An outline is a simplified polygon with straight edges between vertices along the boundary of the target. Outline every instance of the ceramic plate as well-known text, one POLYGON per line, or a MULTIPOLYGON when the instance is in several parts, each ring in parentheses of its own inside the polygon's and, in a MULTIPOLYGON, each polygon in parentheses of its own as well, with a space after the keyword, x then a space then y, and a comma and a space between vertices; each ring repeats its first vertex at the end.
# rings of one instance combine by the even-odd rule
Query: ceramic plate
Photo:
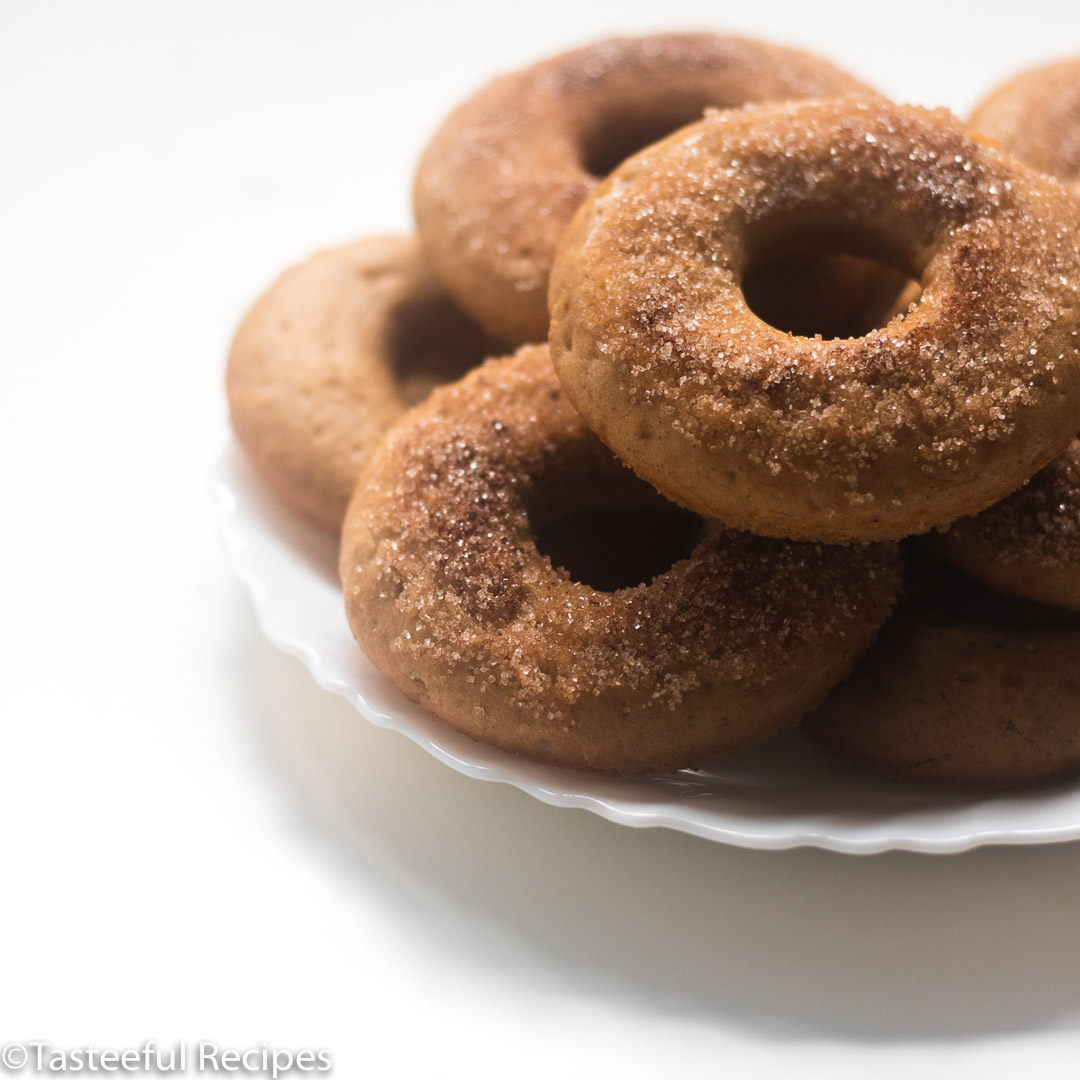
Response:
POLYGON ((988 843, 1040 843, 1080 838, 1080 787, 1073 781, 1022 793, 991 796, 939 792, 881 779, 848 763, 797 730, 786 733, 713 769, 629 779, 606 777, 535 764, 478 743, 431 718, 400 695, 360 653, 348 630, 336 573, 336 541, 284 512, 262 489, 234 447, 222 459, 215 485, 233 568, 250 589, 261 625, 273 644, 303 660, 320 686, 346 697, 367 721, 402 733, 450 767, 477 779, 508 783, 551 805, 584 808, 623 825, 668 827, 720 842, 761 850, 813 846, 846 853, 873 853, 896 849, 938 853, 957 852, 988 843))

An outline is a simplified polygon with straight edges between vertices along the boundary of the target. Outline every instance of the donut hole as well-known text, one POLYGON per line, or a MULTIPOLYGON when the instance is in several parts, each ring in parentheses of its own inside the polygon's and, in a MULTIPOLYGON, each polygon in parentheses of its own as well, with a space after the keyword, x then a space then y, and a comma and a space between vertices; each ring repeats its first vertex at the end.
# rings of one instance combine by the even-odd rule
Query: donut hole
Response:
POLYGON ((894 318, 905 316, 921 296, 921 285, 904 263, 876 239, 827 229, 783 236, 759 247, 743 276, 742 287, 747 306, 761 320, 782 331, 803 337, 858 338, 885 326, 894 318))
POLYGON ((387 329, 387 352, 401 398, 407 406, 418 404, 436 387, 459 379, 487 356, 500 351, 499 347, 444 294, 430 293, 401 302, 390 312, 387 329))
POLYGON ((602 112, 580 134, 581 163, 587 172, 597 179, 605 177, 632 155, 683 127, 700 119, 711 102, 705 97, 690 96, 660 103, 652 99, 631 103, 621 102, 602 112))
POLYGON ((619 467, 625 478, 615 476, 599 477, 574 491, 555 510, 549 505, 539 512, 529 507, 529 523, 536 549, 556 568, 566 571, 572 581, 605 593, 649 583, 692 553, 706 534, 702 517, 665 500, 646 484, 619 467))

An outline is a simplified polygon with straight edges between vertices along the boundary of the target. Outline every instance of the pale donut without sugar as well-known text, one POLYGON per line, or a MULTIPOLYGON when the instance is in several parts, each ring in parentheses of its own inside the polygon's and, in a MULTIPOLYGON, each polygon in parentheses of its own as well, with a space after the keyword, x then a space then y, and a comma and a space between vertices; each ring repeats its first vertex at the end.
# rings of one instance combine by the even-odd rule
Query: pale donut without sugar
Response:
POLYGON ((414 203, 417 227, 427 258, 460 304, 491 332, 515 343, 545 341, 548 333, 547 283, 556 244, 575 210, 601 177, 626 156, 702 115, 706 106, 731 107, 753 102, 815 97, 874 96, 874 91, 830 63, 804 51, 711 33, 678 33, 603 40, 542 61, 526 69, 495 79, 448 116, 425 149, 415 180, 414 203))
POLYGON ((434 385, 457 377, 489 352, 500 351, 455 304, 427 268, 412 237, 372 237, 318 254, 285 272, 257 302, 239 327, 229 356, 226 382, 232 422, 238 441, 260 476, 289 506, 329 531, 337 532, 361 465, 392 422, 434 385))
POLYGON ((831 541, 897 538, 947 524, 1002 499, 1062 451, 1080 428, 1080 249, 1068 223, 1074 200, 1062 185, 971 139, 950 114, 886 102, 792 102, 716 113, 636 155, 614 172, 582 206, 561 243, 551 281, 551 352, 562 384, 586 420, 626 463, 674 501, 732 526, 770 535, 831 541), (740 283, 755 261, 787 245, 812 243, 876 258, 902 269, 922 285, 922 298, 910 311, 862 337, 825 340, 785 334, 750 313, 740 283))
POLYGON ((1074 185, 1080 184, 1080 57, 1064 60, 1025 71, 992 90, 975 108, 969 121, 969 128, 980 135, 988 137, 1031 167, 1074 185))
MULTIPOLYGON (((440 389, 395 425, 362 473, 344 523, 340 565, 349 624, 363 651, 401 691, 435 717, 481 741, 547 764, 618 773, 668 771, 732 753, 797 721, 847 672, 889 614, 899 583, 899 554, 893 544, 838 547, 777 541, 734 532, 708 521, 695 547, 650 580, 607 592, 575 580, 538 550, 535 529, 584 508, 675 510, 615 459, 568 404, 543 345, 483 365, 457 383, 440 389)), ((635 544, 651 530, 643 527, 622 540, 635 544)))

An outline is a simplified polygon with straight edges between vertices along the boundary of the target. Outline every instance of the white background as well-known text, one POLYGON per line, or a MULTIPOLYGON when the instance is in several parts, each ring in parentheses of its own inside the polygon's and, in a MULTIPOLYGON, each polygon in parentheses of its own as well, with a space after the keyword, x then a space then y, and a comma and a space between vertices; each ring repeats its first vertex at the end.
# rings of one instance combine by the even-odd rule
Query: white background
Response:
POLYGON ((854 1077, 1080 1075, 1080 847, 982 848, 966 855, 847 857, 811 850, 774 854, 736 850, 663 830, 635 831, 455 774, 400 736, 370 727, 263 640, 218 536, 209 478, 228 436, 221 377, 230 334, 246 307, 279 270, 316 248, 375 231, 408 229, 411 169, 440 115, 493 73, 609 32, 667 28, 729 29, 817 50, 896 98, 965 111, 1000 78, 1036 62, 1080 51, 1080 13, 1070 4, 953 5, 664 3, 652 9, 620 3, 37 3, 0 0, 0 436, 2 543, 0 722, 0 1042, 45 1038, 59 1045, 137 1045, 147 1038, 329 1048, 340 1077, 854 1077))

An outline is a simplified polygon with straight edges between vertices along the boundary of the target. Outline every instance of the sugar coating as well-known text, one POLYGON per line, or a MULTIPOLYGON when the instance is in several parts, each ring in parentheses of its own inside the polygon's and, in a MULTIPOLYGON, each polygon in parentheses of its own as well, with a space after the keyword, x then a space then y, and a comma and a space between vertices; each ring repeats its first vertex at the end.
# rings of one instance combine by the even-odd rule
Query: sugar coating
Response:
POLYGON ((985 507, 1013 489, 1062 449, 1080 426, 1080 256, 1077 205, 1065 189, 969 138, 950 114, 876 102, 796 102, 707 114, 706 119, 627 161, 582 207, 559 249, 551 290, 553 360, 573 402, 619 455, 676 501, 739 526, 771 534, 842 539, 908 535, 985 507), (740 282, 754 258, 809 230, 899 266, 922 280, 922 302, 864 337, 826 340, 784 334, 751 315, 740 282))
POLYGON ((931 545, 958 568, 993 587, 1040 602, 1080 610, 1080 441, 1074 441, 1069 448, 1016 492, 979 515, 957 521, 944 535, 931 538, 931 545))
POLYGON ((1080 441, 1074 441, 1067 450, 1018 491, 981 514, 955 523, 951 531, 955 542, 977 544, 985 550, 989 558, 1004 565, 1023 562, 1054 569, 1074 568, 1080 574, 1080 441))
POLYGON ((426 149, 417 171, 414 198, 418 232, 435 270, 464 307, 493 332, 516 342, 545 340, 548 328, 546 289, 555 247, 573 212, 598 182, 590 160, 593 148, 615 140, 609 151, 623 156, 700 117, 706 106, 730 107, 756 101, 826 96, 871 96, 874 91, 826 61, 803 51, 717 34, 700 33, 611 38, 572 50, 491 82, 447 117, 426 149))
POLYGON ((892 544, 837 547, 769 540, 706 523, 705 537, 691 555, 648 583, 608 593, 575 582, 537 551, 529 522, 588 502, 646 506, 660 498, 618 463, 570 406, 555 377, 545 346, 486 364, 456 384, 439 390, 391 431, 360 480, 346 520, 341 566, 350 624, 363 649, 403 690, 431 712, 478 738, 557 763, 620 771, 674 767, 733 750, 798 720, 848 669, 889 613, 899 582, 898 555, 892 544))

